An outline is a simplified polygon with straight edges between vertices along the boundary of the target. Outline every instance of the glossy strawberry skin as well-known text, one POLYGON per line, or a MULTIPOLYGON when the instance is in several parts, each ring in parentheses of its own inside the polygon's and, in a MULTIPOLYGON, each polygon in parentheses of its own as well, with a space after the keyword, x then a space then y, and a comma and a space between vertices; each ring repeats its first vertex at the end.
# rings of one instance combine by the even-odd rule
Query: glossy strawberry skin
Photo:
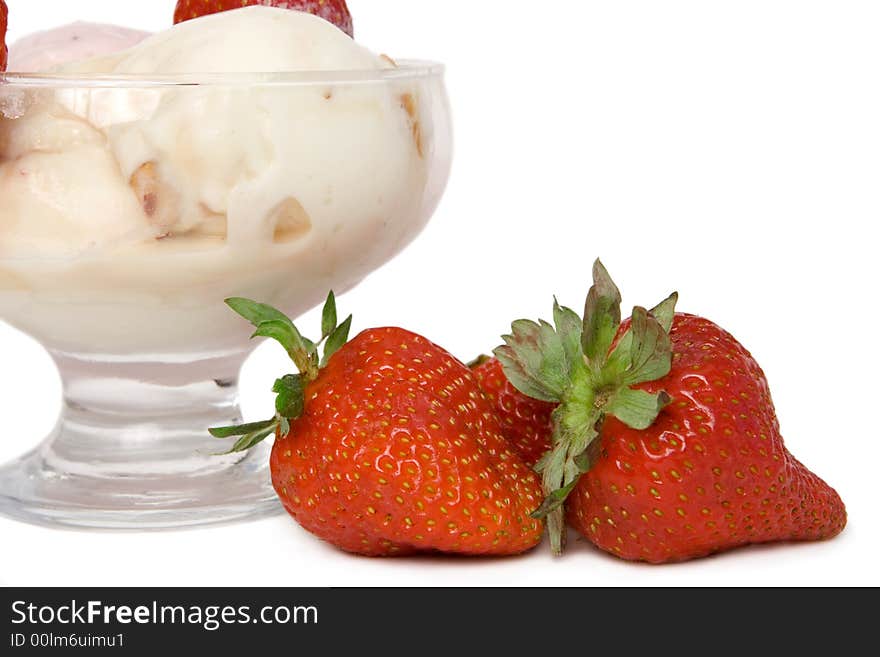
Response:
POLYGON ((540 542, 543 524, 528 516, 542 501, 540 481, 502 438, 500 423, 477 386, 467 366, 421 336, 396 328, 366 330, 338 351, 305 390, 305 413, 291 424, 290 434, 277 437, 271 456, 272 481, 286 509, 304 528, 344 550, 366 555, 381 556, 433 551, 481 555, 504 555, 524 552, 540 542))
POLYGON ((846 523, 846 509, 837 493, 795 459, 785 448, 764 373, 749 353, 727 332, 706 319, 680 313, 675 319, 671 333, 674 353, 672 370, 666 377, 641 387, 652 392, 665 390, 673 399, 647 431, 632 430, 610 416, 601 430, 601 457, 579 483, 567 502, 567 521, 600 548, 625 559, 659 563, 689 559, 751 543, 828 539, 841 532, 846 523))
POLYGON ((505 375, 501 363, 495 358, 489 358, 477 363, 473 368, 474 375, 479 386, 490 403, 501 422, 502 434, 519 456, 530 466, 534 466, 543 455, 551 448, 553 428, 552 415, 555 405, 528 397, 513 386, 505 375))
POLYGON ((7 67, 8 55, 8 49, 6 43, 6 37, 8 25, 8 8, 5 0, 0 0, 0 71, 5 71, 7 67))
POLYGON ((344 0, 178 0, 174 16, 175 24, 210 14, 237 9, 248 6, 261 5, 303 11, 320 17, 334 24, 349 35, 353 37, 353 23, 351 15, 344 0))

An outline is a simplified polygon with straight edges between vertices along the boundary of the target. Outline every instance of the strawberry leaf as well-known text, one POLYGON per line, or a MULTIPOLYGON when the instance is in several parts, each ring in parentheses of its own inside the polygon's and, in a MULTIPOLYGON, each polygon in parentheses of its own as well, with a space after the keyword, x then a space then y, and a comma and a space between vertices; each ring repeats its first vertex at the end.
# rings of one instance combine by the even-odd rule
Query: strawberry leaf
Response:
POLYGON ((586 473, 592 468, 593 462, 588 451, 585 451, 573 458, 572 461, 581 473, 586 473))
MULTIPOLYGON (((624 381, 624 374, 632 365, 631 361, 633 345, 633 332, 630 328, 620 339, 609 357, 604 368, 606 375, 611 375, 611 380, 617 383, 624 381)), ((649 311, 649 315, 655 318, 667 334, 670 332, 674 319, 676 306, 678 298, 678 293, 673 293, 659 304, 649 311)))
POLYGON ((278 379, 273 386, 273 392, 277 393, 275 405, 278 416, 289 420, 298 418, 302 415, 304 408, 304 388, 301 375, 290 374, 278 379))
POLYGON ((304 340, 297 330, 289 320, 285 321, 281 320, 267 320, 260 323, 251 337, 265 337, 275 339, 291 356, 296 363, 298 358, 293 355, 308 354, 308 349, 304 340))
POLYGON ((527 320, 518 320, 512 323, 512 334, 503 336, 506 345, 496 348, 494 353, 502 364, 506 376, 515 387, 525 394, 536 399, 551 402, 561 401, 569 382, 570 366, 566 358, 563 340, 550 324, 542 320, 538 323, 527 320))
POLYGON ((600 260, 596 260, 593 270, 594 283, 589 291, 585 305, 582 334, 582 344, 583 352, 594 368, 598 369, 604 361, 621 322, 621 294, 600 260))
POLYGON ((251 337, 265 337, 274 339, 280 343, 300 371, 312 378, 317 377, 317 346, 311 341, 304 339, 294 324, 285 314, 269 305, 238 297, 226 299, 226 304, 236 312, 256 326, 257 330, 251 337))
POLYGON ((646 429, 652 425, 661 411, 672 400, 666 392, 654 394, 645 391, 622 387, 609 402, 605 409, 607 413, 616 417, 622 422, 633 429, 640 430, 646 429))
POLYGON ((629 356, 629 366, 623 376, 623 382, 627 385, 633 385, 644 382, 658 380, 670 372, 672 361, 672 345, 668 334, 657 320, 649 314, 644 308, 638 307, 633 309, 631 329, 632 339, 629 356))
POLYGON ((272 426, 264 429, 247 434, 237 441, 227 454, 237 453, 245 451, 264 441, 268 437, 274 434, 277 426, 277 422, 273 422, 272 426))
POLYGON ((264 322, 276 320, 291 323, 290 319, 282 312, 266 304, 256 302, 245 298, 235 297, 226 300, 226 304, 233 310, 257 327, 264 322))
POLYGON ((491 359, 491 357, 485 354, 481 354, 466 364, 469 369, 474 369, 482 365, 491 359))
POLYGON ((324 367, 331 357, 345 345, 348 340, 353 318, 350 314, 349 317, 330 334, 324 346, 324 354, 319 365, 324 367))
POLYGON ((666 333, 670 332, 674 319, 675 309, 678 299, 678 292, 673 292, 670 296, 649 311, 652 316, 660 323, 666 333))
POLYGON ((224 439, 232 437, 244 435, 270 427, 275 424, 275 418, 269 420, 235 426, 210 428, 209 433, 214 437, 220 439, 224 439))
POLYGON ((540 519, 544 518, 554 511, 561 508, 567 498, 579 481, 577 479, 562 488, 556 489, 546 496, 541 506, 530 514, 531 518, 540 519))
POLYGON ((317 355, 318 351, 318 345, 314 342, 305 337, 301 337, 306 352, 309 356, 313 356, 317 355))
POLYGON ((556 332, 561 339, 564 353, 570 368, 573 364, 582 360, 583 354, 581 343, 581 336, 583 328, 583 323, 580 317, 571 309, 560 305, 554 297, 554 306, 553 310, 556 332))
POLYGON ((322 313, 322 340, 327 339, 334 331, 337 327, 337 311, 334 292, 330 291, 322 313))
POLYGON ((553 451, 547 451, 544 455, 540 457, 533 467, 534 471, 540 474, 544 472, 548 468, 549 462, 553 451))
POLYGON ((569 492, 564 490, 566 462, 568 451, 568 446, 564 441, 556 440, 554 446, 543 459, 542 484, 546 496, 542 504, 530 516, 537 518, 546 518, 546 526, 550 538, 552 553, 561 554, 563 547, 565 535, 565 523, 562 505, 569 492))

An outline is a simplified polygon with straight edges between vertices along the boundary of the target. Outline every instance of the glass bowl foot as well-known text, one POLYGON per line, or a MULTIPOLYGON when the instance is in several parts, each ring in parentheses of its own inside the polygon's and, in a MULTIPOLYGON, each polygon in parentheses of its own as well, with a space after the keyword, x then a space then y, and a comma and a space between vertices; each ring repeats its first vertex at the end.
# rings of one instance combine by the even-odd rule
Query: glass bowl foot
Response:
POLYGON ((282 508, 270 483, 268 467, 268 446, 252 450, 239 461, 174 475, 128 474, 124 476, 106 476, 77 472, 46 456, 42 448, 0 467, 0 514, 32 524, 73 528, 136 530, 173 529, 256 519, 280 513, 282 508))
POLYGON ((31 523, 58 527, 129 530, 173 529, 255 519, 284 512, 270 482, 268 442, 244 453, 220 455, 231 447, 232 442, 212 438, 206 429, 240 422, 241 417, 237 401, 237 372, 244 355, 182 367, 163 366, 153 372, 141 365, 86 362, 53 354, 61 369, 65 393, 62 416, 55 430, 34 450, 12 462, 0 466, 0 515, 31 523))

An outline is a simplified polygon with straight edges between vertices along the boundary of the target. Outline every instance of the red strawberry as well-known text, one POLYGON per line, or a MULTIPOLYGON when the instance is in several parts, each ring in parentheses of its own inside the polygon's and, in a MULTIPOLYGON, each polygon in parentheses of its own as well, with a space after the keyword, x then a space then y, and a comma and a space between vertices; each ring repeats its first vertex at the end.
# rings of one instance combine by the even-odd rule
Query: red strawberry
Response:
POLYGON ((335 25, 353 38, 353 21, 345 0, 178 0, 174 15, 175 24, 210 14, 242 8, 248 6, 260 5, 301 11, 313 14, 335 25))
POLYGON ((276 419, 243 427, 211 430, 216 437, 243 435, 232 451, 244 450, 277 431, 271 458, 272 482, 287 511, 307 530, 344 550, 376 557, 428 551, 504 555, 525 552, 540 542, 544 524, 528 515, 541 501, 541 484, 535 475, 502 438, 500 423, 477 386, 468 367, 425 338, 399 328, 371 329, 346 343, 351 317, 338 328, 332 294, 324 311, 323 336, 327 341, 323 363, 318 362, 316 345, 302 338, 289 319, 270 307, 240 299, 229 299, 228 304, 258 327, 257 335, 277 338, 291 354, 301 373, 279 379, 274 389, 278 394, 276 419))
POLYGON ((0 71, 5 71, 7 66, 8 52, 6 42, 6 38, 8 23, 8 8, 5 0, 0 0, 0 71))
POLYGON ((602 457, 580 481, 568 501, 568 521, 601 548, 629 559, 662 562, 696 557, 745 544, 781 540, 816 540, 837 535, 846 523, 846 512, 837 493, 800 463, 785 449, 764 373, 749 353, 728 333, 710 321, 693 315, 677 314, 670 334, 674 358, 669 375, 640 387, 652 393, 664 389, 672 400, 647 431, 635 430, 610 416, 601 431, 602 457))
POLYGON ((534 466, 543 455, 551 448, 553 427, 551 415, 556 405, 528 397, 513 386, 505 376, 502 365, 497 359, 483 356, 473 364, 472 370, 478 384, 492 406, 501 423, 503 436, 511 445, 516 453, 530 466, 534 466))
MULTIPOLYGON (((650 312, 636 307, 631 320, 620 324, 620 293, 598 261, 583 323, 572 311, 555 306, 556 327, 524 321, 516 322, 505 346, 496 350, 509 378, 522 390, 546 401, 561 401, 552 451, 540 462, 547 499, 537 515, 549 513, 551 532, 561 532, 561 507, 567 496, 567 520, 598 547, 623 558, 658 563, 689 559, 751 543, 832 538, 845 528, 845 507, 836 492, 794 458, 785 448, 764 373, 752 357, 730 334, 708 320, 674 312, 676 294, 650 312)), ((551 534, 554 549, 561 549, 561 535, 551 534)))

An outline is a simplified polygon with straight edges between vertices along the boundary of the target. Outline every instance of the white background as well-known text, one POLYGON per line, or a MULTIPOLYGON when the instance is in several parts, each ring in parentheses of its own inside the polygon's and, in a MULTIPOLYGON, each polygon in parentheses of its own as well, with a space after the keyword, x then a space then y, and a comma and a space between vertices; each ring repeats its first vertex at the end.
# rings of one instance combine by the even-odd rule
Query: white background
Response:
MULTIPOLYGON (((117 534, 51 531, 0 520, 0 584, 17 585, 718 585, 880 584, 876 555, 878 542, 878 331, 876 222, 880 213, 880 7, 875 1, 585 2, 350 0, 360 42, 391 55, 445 60, 456 125, 456 160, 449 190, 429 229, 405 253, 339 301, 343 311, 354 311, 357 327, 397 324, 422 333, 465 359, 493 348, 513 318, 548 316, 553 294, 576 308, 583 302, 592 260, 600 255, 623 289, 626 304, 652 304, 674 288, 682 293, 681 309, 710 317, 734 333, 756 356, 769 377, 788 448, 841 492, 851 519, 845 533, 828 543, 751 548, 683 565, 652 567, 619 562, 579 542, 557 561, 543 548, 522 558, 502 560, 421 559, 375 560, 346 556, 312 538, 286 517, 208 530, 144 534, 117 534)), ((0 402, 3 416, 0 461, 11 459, 36 443, 54 425, 61 388, 49 357, 30 339, 0 325, 0 402)), ((10 0, 10 38, 79 18, 155 30, 170 25, 174 1, 122 2, 111 0, 10 0)), ((246 365, 243 377, 245 414, 255 420, 272 404, 265 384, 288 367, 279 349, 265 344, 246 365)))

